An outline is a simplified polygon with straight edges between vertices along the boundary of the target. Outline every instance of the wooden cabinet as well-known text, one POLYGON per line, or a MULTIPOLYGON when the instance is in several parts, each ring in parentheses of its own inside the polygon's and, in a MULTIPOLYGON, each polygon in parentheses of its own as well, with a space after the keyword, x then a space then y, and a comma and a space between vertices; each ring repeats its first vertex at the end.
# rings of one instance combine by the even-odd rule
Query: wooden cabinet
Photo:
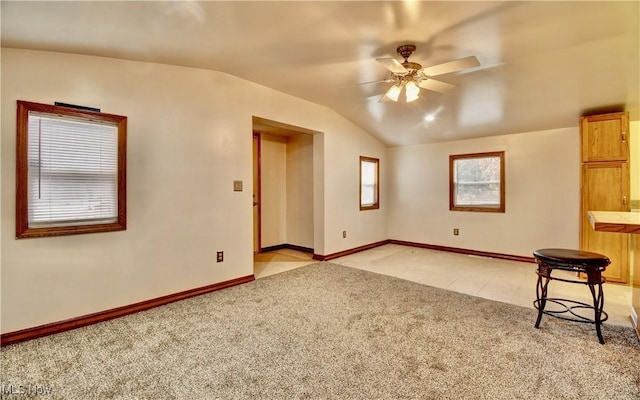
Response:
POLYGON ((582 216, 581 249, 603 254, 610 258, 611 263, 604 274, 608 281, 627 282, 629 273, 628 260, 628 234, 612 234, 608 232, 595 232, 590 225, 587 214, 588 210, 597 211, 628 211, 628 207, 623 199, 629 197, 629 166, 628 162, 615 161, 611 162, 583 163, 582 168, 582 216))
POLYGON ((602 115, 583 117, 580 122, 582 163, 581 182, 580 249, 605 255, 611 259, 611 264, 603 275, 611 282, 627 283, 629 278, 628 234, 611 235, 606 232, 596 232, 590 227, 587 211, 629 211, 630 182, 629 171, 629 150, 628 145, 629 133, 628 113, 613 113, 602 115))
POLYGON ((584 117, 581 120, 582 162, 613 161, 627 161, 629 151, 628 147, 629 133, 628 113, 613 113, 600 115, 584 117))

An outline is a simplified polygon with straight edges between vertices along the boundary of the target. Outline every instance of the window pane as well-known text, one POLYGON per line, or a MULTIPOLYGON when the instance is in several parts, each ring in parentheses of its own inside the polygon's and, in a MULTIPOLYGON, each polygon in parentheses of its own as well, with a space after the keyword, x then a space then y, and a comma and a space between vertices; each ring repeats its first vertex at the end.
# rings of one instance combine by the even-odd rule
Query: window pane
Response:
POLYGON ((376 164, 368 161, 362 161, 362 185, 371 185, 375 184, 376 176, 376 164))
POLYGON ((455 177, 456 192, 455 205, 484 205, 488 206, 499 207, 500 203, 500 161, 499 157, 492 157, 490 158, 473 158, 456 160, 455 167, 456 172, 455 177))
POLYGON ((362 187, 361 202, 362 205, 371 205, 375 203, 375 189, 374 185, 363 185, 362 187))

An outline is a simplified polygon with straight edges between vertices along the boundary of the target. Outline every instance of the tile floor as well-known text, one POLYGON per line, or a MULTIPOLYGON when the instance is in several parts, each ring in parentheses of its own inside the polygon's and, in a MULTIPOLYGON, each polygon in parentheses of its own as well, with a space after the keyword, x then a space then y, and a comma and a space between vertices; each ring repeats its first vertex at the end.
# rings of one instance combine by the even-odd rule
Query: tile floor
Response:
POLYGON ((257 279, 282 272, 318 262, 312 259, 312 254, 290 249, 283 249, 254 255, 254 276, 257 279))
MULTIPOLYGON (((412 281, 436 287, 507 303, 533 308, 537 276, 535 272, 535 264, 488 258, 389 244, 365 251, 331 260, 330 262, 412 281)), ((257 279, 277 273, 314 263, 310 254, 288 249, 255 255, 254 274, 257 279)), ((606 283, 604 287, 605 303, 604 309, 609 315, 608 323, 626 326, 631 326, 629 315, 630 311, 630 286, 606 283)), ((591 294, 586 286, 554 281, 549 284, 550 297, 569 298, 587 303, 591 303, 591 294)))

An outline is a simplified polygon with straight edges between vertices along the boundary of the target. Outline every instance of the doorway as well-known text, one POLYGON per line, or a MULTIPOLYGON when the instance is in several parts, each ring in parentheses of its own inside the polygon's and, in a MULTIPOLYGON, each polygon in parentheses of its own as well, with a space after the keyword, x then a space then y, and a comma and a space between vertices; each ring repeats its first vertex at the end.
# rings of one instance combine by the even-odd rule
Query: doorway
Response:
POLYGON ((256 266, 261 267, 266 262, 270 268, 286 270, 293 265, 311 263, 314 247, 314 146, 313 131, 277 122, 253 117, 253 229, 254 275, 256 275, 256 266))

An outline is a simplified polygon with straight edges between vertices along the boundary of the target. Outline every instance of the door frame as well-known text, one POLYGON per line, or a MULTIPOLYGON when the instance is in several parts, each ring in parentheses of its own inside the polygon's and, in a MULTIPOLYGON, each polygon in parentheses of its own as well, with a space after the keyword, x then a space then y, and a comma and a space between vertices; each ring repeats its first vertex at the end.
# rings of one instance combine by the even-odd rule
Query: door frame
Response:
MULTIPOLYGON (((301 134, 310 134, 313 138, 313 157, 312 161, 313 175, 313 248, 314 254, 324 254, 324 142, 324 134, 323 132, 281 122, 253 115, 252 118, 252 133, 260 135, 259 143, 263 140, 261 134, 270 135, 287 136, 301 134)), ((258 200, 259 204, 259 208, 260 252, 262 245, 262 215, 261 192, 258 200)), ((260 176, 262 173, 262 155, 259 156, 260 176)), ((259 182, 260 193, 262 190, 262 183, 259 182)))
POLYGON ((253 207, 257 207, 257 213, 253 212, 253 245, 257 245, 257 249, 253 249, 254 254, 258 254, 261 253, 261 223, 262 225, 261 206, 261 136, 260 132, 252 131, 252 149, 253 153, 252 160, 253 165, 252 167, 254 174, 252 188, 254 198, 253 201, 253 207))

